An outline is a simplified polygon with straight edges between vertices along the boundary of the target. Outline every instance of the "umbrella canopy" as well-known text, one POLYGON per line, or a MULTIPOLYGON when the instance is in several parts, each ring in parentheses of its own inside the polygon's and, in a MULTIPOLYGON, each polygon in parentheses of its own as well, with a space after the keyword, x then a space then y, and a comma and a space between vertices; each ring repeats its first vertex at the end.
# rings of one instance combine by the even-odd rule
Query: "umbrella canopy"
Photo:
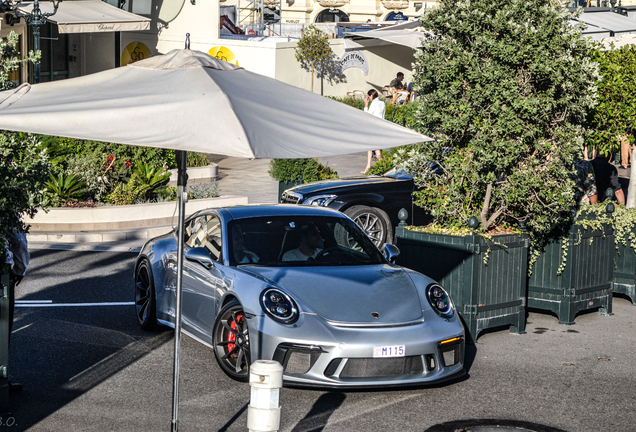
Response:
POLYGON ((336 155, 427 141, 427 137, 349 106, 246 70, 197 51, 173 50, 167 54, 146 59, 127 66, 77 78, 32 85, 25 84, 17 89, 0 93, 0 129, 145 146, 204 152, 251 158, 294 158, 336 155))
POLYGON ((124 67, 77 78, 32 85, 25 84, 12 91, 0 92, 0 129, 136 145, 177 149, 179 207, 176 300, 172 432, 178 431, 179 360, 181 325, 182 280, 184 252, 183 240, 185 208, 186 163, 185 150, 252 158, 299 158, 343 154, 429 141, 428 137, 343 104, 243 69, 198 51, 174 50, 165 55, 153 57, 124 67))

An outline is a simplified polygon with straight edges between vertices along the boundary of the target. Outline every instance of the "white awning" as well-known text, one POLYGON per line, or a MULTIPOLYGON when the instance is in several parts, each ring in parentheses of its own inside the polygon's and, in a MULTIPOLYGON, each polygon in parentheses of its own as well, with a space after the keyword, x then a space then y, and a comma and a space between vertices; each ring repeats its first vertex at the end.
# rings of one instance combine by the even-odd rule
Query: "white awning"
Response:
MULTIPOLYGON (((58 25, 59 33, 82 33, 149 30, 150 26, 150 18, 139 16, 117 8, 99 0, 77 1, 72 0, 60 2, 56 15, 49 17, 48 21, 58 25)), ((38 4, 43 13, 53 12, 52 2, 45 1, 38 4)), ((33 3, 20 3, 19 10, 26 13, 31 13, 33 3)))
POLYGON ((608 30, 616 35, 619 35, 629 33, 636 33, 636 20, 614 12, 589 12, 581 14, 576 20, 586 23, 586 24, 598 27, 602 29, 608 30))
POLYGON ((421 46, 421 39, 428 31, 422 28, 420 22, 416 20, 385 27, 378 29, 361 32, 349 32, 345 34, 344 43, 345 50, 356 49, 362 49, 374 46, 388 45, 392 44, 406 46, 412 48, 416 48, 421 46))
MULTIPOLYGON (((587 23, 583 23, 586 27, 582 32, 583 35, 599 41, 604 39, 610 37, 610 30, 604 29, 587 23)), ((573 20, 569 20, 570 25, 575 25, 580 22, 573 20)))

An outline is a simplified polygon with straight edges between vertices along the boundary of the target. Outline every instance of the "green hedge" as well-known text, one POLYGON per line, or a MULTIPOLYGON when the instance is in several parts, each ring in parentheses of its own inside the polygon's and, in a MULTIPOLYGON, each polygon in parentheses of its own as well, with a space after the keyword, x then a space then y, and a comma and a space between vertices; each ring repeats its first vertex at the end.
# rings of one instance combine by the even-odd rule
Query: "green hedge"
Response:
POLYGON ((338 178, 337 173, 332 169, 321 164, 317 159, 310 158, 306 159, 271 159, 269 172, 270 176, 276 180, 283 182, 296 182, 301 181, 305 183, 314 181, 334 178, 338 178))

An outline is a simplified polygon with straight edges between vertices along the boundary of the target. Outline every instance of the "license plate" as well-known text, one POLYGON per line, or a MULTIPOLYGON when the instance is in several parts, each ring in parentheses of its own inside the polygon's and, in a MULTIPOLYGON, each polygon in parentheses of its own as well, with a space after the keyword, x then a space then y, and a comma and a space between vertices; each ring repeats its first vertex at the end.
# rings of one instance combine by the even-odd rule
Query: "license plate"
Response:
POLYGON ((395 345, 393 346, 374 346, 373 351, 373 358, 386 357, 405 357, 405 345, 395 345))

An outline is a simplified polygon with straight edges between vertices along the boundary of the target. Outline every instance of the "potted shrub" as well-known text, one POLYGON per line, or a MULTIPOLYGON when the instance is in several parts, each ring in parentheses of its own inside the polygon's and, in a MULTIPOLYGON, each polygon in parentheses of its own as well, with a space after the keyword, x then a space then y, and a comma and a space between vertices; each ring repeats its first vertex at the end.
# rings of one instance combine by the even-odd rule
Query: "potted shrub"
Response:
POLYGON ((592 43, 581 36, 581 28, 570 24, 571 14, 566 10, 554 8, 548 0, 539 0, 531 6, 520 0, 498 3, 469 0, 464 2, 446 0, 422 17, 422 25, 429 30, 416 56, 414 76, 415 88, 420 93, 417 129, 436 138, 435 142, 417 146, 401 155, 401 166, 413 174, 420 190, 416 192, 416 202, 434 217, 434 227, 455 230, 466 227, 470 218, 476 216, 480 223, 473 233, 447 237, 432 230, 426 239, 404 227, 398 230, 398 246, 406 250, 397 261, 423 270, 446 282, 473 338, 483 329, 509 323, 516 332, 523 331, 526 278, 507 275, 504 271, 525 270, 523 247, 527 237, 537 246, 559 227, 570 221, 569 211, 574 202, 574 162, 582 147, 582 122, 587 111, 594 106, 598 71, 591 59, 592 43), (450 244, 458 244, 464 249, 445 270, 429 263, 450 244), (423 242, 417 252, 408 250, 416 240, 423 242), (452 281, 460 272, 464 281, 452 281), (457 291, 471 287, 471 293, 457 291), (514 254, 520 261, 510 262, 514 254), (527 232, 517 227, 522 222, 527 232))
POLYGON ((628 296, 636 307, 636 208, 617 207, 613 215, 613 222, 616 233, 615 236, 616 249, 614 259, 614 275, 612 287, 613 292, 622 294, 628 296))
MULTIPOLYGON (((612 283, 614 276, 614 262, 615 240, 611 218, 605 215, 606 205, 602 205, 586 208, 580 213, 576 221, 562 237, 553 237, 542 247, 535 250, 535 260, 528 282, 528 307, 550 311, 559 316, 559 324, 573 325, 576 314, 581 311, 598 308, 601 315, 612 315, 612 283)), ((607 204, 608 214, 614 211, 614 204, 607 204)))
MULTIPOLYGON (((9 363, 8 358, 9 323, 8 321, 9 301, 4 288, 9 286, 9 268, 5 264, 8 245, 4 233, 10 230, 28 231, 28 227, 20 217, 35 215, 39 208, 45 201, 44 186, 49 177, 50 167, 39 142, 32 136, 7 132, 2 132, 0 136, 0 188, 2 195, 0 203, 0 367, 8 368, 9 363)), ((0 410, 7 408, 8 388, 8 370, 4 369, 4 373, 0 374, 0 410)))

